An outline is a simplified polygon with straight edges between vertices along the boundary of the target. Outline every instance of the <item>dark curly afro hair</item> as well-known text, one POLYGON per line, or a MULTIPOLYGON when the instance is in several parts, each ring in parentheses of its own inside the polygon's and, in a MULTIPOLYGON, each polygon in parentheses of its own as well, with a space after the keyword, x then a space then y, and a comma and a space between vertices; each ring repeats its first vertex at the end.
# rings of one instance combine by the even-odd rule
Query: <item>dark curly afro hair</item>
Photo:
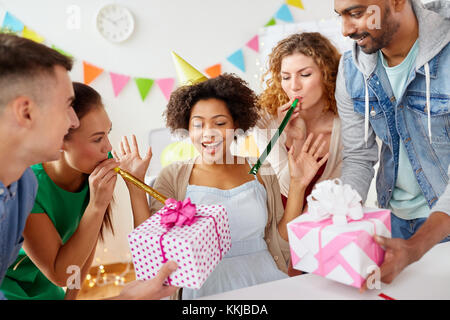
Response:
POLYGON ((182 86, 172 93, 168 104, 166 110, 163 115, 166 120, 166 125, 173 132, 178 129, 184 129, 188 130, 191 111, 193 107, 198 101, 213 98, 223 101, 227 106, 233 120, 244 132, 253 127, 259 119, 256 94, 250 89, 245 81, 235 75, 226 73, 215 78, 193 85, 182 86))

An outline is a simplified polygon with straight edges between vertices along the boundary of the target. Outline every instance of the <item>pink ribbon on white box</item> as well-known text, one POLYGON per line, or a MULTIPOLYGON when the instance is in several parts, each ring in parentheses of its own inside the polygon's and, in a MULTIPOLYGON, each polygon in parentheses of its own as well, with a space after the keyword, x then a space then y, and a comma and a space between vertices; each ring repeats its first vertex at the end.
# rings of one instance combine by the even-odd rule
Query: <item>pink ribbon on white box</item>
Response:
MULTIPOLYGON (((352 222, 361 220, 364 216, 360 195, 349 185, 344 185, 340 179, 325 180, 317 184, 315 188, 307 198, 308 204, 308 211, 314 221, 323 221, 329 219, 326 223, 321 225, 318 236, 319 238, 319 251, 317 257, 320 262, 319 274, 325 277, 328 272, 324 266, 325 261, 329 260, 330 252, 334 253, 337 247, 344 248, 351 241, 347 238, 332 244, 331 248, 328 247, 324 248, 322 244, 322 232, 324 228, 331 225, 342 226, 352 222)), ((341 266, 351 275, 353 279, 357 279, 359 276, 344 259, 340 259, 341 266)), ((371 220, 366 221, 372 224, 374 229, 374 234, 376 234, 376 226, 375 222, 371 220)), ((375 261, 379 261, 378 252, 375 252, 375 261)))
MULTIPOLYGON (((321 226, 319 230, 319 251, 317 255, 318 259, 320 263, 319 270, 319 274, 325 277, 329 272, 325 266, 325 262, 333 255, 337 258, 342 266, 351 276, 354 279, 358 278, 360 275, 354 271, 352 267, 343 259, 339 256, 341 255, 336 256, 335 253, 349 244, 353 240, 349 237, 345 238, 339 241, 336 241, 329 246, 323 247, 322 242, 322 232, 324 228, 334 223, 330 219, 330 222, 326 224, 321 226)), ((374 228, 374 234, 376 234, 376 226, 375 222, 371 220, 367 220, 367 222, 372 224, 374 228)), ((378 251, 375 251, 374 261, 378 261, 379 259, 378 251)), ((353 232, 349 232, 347 235, 351 234, 353 232)), ((356 220, 351 220, 347 222, 355 221, 356 220)))
POLYGON ((161 215, 161 224, 165 226, 168 229, 172 228, 174 225, 179 226, 187 225, 189 226, 196 222, 197 219, 196 214, 196 208, 195 204, 192 204, 190 198, 188 198, 183 201, 178 201, 172 198, 170 198, 165 201, 166 209, 165 213, 161 215))

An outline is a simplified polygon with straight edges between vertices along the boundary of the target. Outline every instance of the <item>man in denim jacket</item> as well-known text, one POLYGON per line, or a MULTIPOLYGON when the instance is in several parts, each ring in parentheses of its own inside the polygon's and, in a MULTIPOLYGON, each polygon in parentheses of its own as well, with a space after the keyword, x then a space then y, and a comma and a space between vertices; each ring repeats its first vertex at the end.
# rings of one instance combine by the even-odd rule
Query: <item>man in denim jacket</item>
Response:
POLYGON ((374 172, 373 167, 378 160, 377 136, 381 143, 380 162, 376 182, 378 206, 391 209, 392 237, 402 239, 377 239, 387 249, 384 263, 381 269, 382 281, 389 282, 406 266, 419 258, 436 243, 450 240, 450 190, 448 186, 450 171, 450 58, 450 1, 435 1, 424 6, 420 0, 334 0, 335 10, 342 18, 342 34, 356 40, 352 51, 346 52, 341 59, 335 93, 339 112, 342 121, 343 157, 342 180, 357 190, 365 201, 374 172))

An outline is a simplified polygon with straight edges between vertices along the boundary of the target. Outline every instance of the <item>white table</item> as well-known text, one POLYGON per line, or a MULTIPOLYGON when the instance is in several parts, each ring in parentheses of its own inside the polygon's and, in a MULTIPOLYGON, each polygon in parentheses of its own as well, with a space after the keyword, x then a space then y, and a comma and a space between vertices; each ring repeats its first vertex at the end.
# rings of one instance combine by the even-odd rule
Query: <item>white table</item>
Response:
POLYGON ((230 291, 220 294, 204 297, 200 299, 215 300, 301 300, 305 299, 322 300, 334 299, 341 300, 384 300, 378 295, 382 293, 397 300, 408 299, 450 299, 450 241, 434 247, 417 262, 412 264, 403 270, 390 285, 381 283, 381 289, 368 290, 364 293, 359 293, 359 289, 330 280, 314 274, 307 274, 236 290, 230 291))

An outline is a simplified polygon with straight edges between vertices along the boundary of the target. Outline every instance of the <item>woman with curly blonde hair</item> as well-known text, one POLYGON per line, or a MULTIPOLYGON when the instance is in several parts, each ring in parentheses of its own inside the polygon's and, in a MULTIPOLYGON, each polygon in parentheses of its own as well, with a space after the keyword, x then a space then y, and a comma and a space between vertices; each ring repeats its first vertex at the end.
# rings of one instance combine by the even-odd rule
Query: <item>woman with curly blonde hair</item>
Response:
POLYGON ((273 148, 267 159, 277 174, 284 204, 288 195, 293 195, 303 201, 301 208, 306 211, 306 198, 316 183, 320 181, 340 177, 341 159, 340 122, 337 112, 336 102, 334 96, 340 54, 330 41, 318 32, 294 34, 278 42, 269 56, 268 71, 262 76, 267 88, 259 97, 259 103, 261 118, 258 122, 254 134, 259 150, 263 150, 271 137, 278 127, 295 98, 300 97, 301 99, 278 142, 273 148), (299 154, 303 162, 304 171, 302 189, 289 191, 289 164, 288 151, 293 148, 295 154, 299 154))

